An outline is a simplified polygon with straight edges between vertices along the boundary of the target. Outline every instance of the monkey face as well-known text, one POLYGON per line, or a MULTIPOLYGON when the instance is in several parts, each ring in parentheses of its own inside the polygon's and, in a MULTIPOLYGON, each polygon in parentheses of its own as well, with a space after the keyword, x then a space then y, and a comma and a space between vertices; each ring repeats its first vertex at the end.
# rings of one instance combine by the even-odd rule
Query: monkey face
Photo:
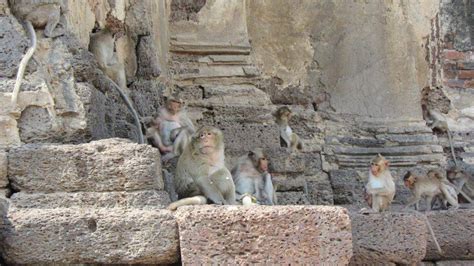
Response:
POLYGON ((268 172, 268 165, 269 163, 266 154, 262 151, 263 150, 259 148, 252 151, 249 151, 248 156, 252 162, 255 168, 261 173, 268 172))
POLYGON ((182 105, 181 103, 176 101, 170 100, 167 104, 167 110, 173 115, 174 115, 180 112, 182 107, 182 105))
POLYGON ((388 168, 389 164, 389 161, 379 154, 372 160, 370 167, 370 170, 373 176, 378 176, 388 168))
POLYGON ((412 189, 414 186, 416 180, 415 176, 413 176, 409 171, 404 177, 404 183, 405 187, 409 188, 407 189, 412 189))
POLYGON ((198 149, 201 154, 209 154, 222 147, 222 134, 220 130, 216 128, 210 127, 203 127, 196 132, 193 138, 193 145, 195 149, 198 149))

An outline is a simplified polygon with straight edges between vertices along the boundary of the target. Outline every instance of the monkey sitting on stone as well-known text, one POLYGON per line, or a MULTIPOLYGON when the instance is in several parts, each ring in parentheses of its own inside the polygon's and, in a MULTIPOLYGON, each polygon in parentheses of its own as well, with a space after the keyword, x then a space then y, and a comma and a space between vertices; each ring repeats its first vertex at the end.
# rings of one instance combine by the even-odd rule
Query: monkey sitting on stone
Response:
POLYGON ((158 115, 152 123, 152 126, 147 129, 147 137, 151 138, 156 146, 158 147, 163 156, 162 160, 165 161, 169 160, 181 154, 190 141, 192 135, 195 131, 194 126, 183 107, 183 101, 177 97, 171 95, 166 101, 165 106, 160 108, 158 115))
POLYGON ((404 183, 407 188, 411 191, 413 195, 408 201, 406 205, 405 209, 408 209, 411 205, 415 204, 415 209, 418 210, 419 206, 418 205, 421 197, 426 197, 426 201, 427 205, 426 210, 429 211, 431 210, 433 198, 437 196, 441 197, 443 201, 443 205, 446 207, 447 203, 451 204, 453 209, 457 209, 459 207, 457 193, 454 187, 439 171, 433 170, 429 170, 426 176, 415 175, 408 171, 404 177, 404 183))
POLYGON ((56 28, 59 23, 60 19, 61 11, 61 0, 9 0, 9 4, 14 15, 21 20, 27 21, 31 23, 35 29, 40 29, 44 28, 44 35, 51 38, 60 36, 64 34, 64 30, 57 30, 56 28))
POLYGON ((225 165, 223 134, 219 129, 212 127, 206 126, 201 128, 192 136, 191 141, 185 148, 178 160, 175 177, 174 181, 179 200, 172 203, 167 208, 175 211, 179 206, 190 205, 197 205, 211 203, 222 205, 235 205, 235 186, 230 172, 225 165))
POLYGON ((287 106, 283 106, 278 109, 275 114, 276 119, 276 123, 280 126, 280 137, 283 144, 287 147, 291 149, 291 151, 302 150, 303 146, 301 141, 298 135, 294 133, 289 125, 289 121, 292 116, 292 112, 287 106))
POLYGON ((370 165, 368 182, 365 187, 366 195, 365 197, 371 209, 367 209, 365 208, 360 211, 363 213, 380 212, 389 210, 392 201, 395 195, 395 184, 389 169, 389 161, 385 159, 382 155, 379 154, 373 158, 370 165))
POLYGON ((257 148, 256 150, 250 151, 245 155, 239 158, 236 166, 231 171, 234 181, 238 200, 242 202, 242 205, 246 206, 256 204, 269 205, 273 205, 277 204, 277 200, 272 181, 272 177, 268 170, 268 158, 262 149, 257 148))

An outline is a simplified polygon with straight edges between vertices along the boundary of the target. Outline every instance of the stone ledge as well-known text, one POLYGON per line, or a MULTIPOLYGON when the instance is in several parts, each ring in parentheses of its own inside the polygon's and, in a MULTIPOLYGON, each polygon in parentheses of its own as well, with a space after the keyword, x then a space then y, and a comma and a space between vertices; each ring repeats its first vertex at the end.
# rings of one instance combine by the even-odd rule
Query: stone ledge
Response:
POLYGON ((182 264, 252 264, 259 263, 270 264, 274 263, 281 264, 347 264, 352 256, 351 227, 349 217, 346 209, 339 207, 307 206, 280 206, 276 207, 264 206, 256 206, 249 208, 234 206, 213 206, 208 205, 196 207, 180 207, 176 213, 179 230, 182 264))
POLYGON ((428 235, 425 222, 421 214, 409 213, 397 213, 391 212, 379 214, 362 215, 355 211, 350 213, 352 225, 353 255, 351 262, 352 265, 366 265, 394 263, 399 264, 412 264, 422 261, 425 256, 425 252, 428 235))
POLYGON ((139 145, 126 140, 118 139, 106 139, 85 144, 75 145, 45 144, 29 144, 16 148, 11 149, 8 154, 8 173, 13 189, 31 193, 38 192, 76 192, 81 191, 94 192, 152 190, 163 190, 163 182, 161 174, 160 156, 158 150, 148 145, 139 145))
POLYGON ((35 193, 31 194, 21 192, 13 194, 11 198, 12 205, 18 208, 35 208, 44 209, 67 208, 72 208, 76 207, 83 208, 116 208, 153 209, 163 209, 170 203, 170 199, 168 193, 164 191, 147 190, 149 191, 119 192, 85 192, 67 193, 63 192, 51 193, 35 193))
POLYGON ((474 260, 474 209, 457 209, 459 210, 437 211, 433 211, 427 214, 428 217, 443 253, 442 255, 437 252, 435 245, 432 239, 428 237, 425 260, 474 260))
POLYGON ((2 240, 1 244, 3 257, 7 263, 36 265, 41 264, 52 264, 59 263, 63 264, 82 263, 117 264, 163 264, 174 263, 178 261, 178 234, 175 220, 170 212, 166 210, 160 210, 148 211, 116 208, 112 209, 85 209, 81 208, 67 209, 24 209, 10 208, 7 215, 4 219, 0 233, 2 240))

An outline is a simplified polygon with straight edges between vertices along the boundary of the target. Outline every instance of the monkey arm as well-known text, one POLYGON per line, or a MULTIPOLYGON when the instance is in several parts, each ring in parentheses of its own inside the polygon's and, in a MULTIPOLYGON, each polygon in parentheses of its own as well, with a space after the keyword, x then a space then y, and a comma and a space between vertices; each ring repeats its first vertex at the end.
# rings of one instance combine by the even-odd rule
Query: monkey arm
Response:
POLYGON ((204 195, 204 196, 210 200, 214 203, 219 205, 223 205, 225 202, 224 198, 222 194, 217 187, 214 181, 210 181, 216 179, 215 174, 220 172, 217 172, 210 176, 211 177, 203 176, 199 177, 194 179, 194 180, 196 184, 204 195))
POLYGON ((180 124, 189 128, 189 129, 193 134, 196 131, 194 125, 185 112, 184 114, 180 115, 180 124))
POLYGON ((267 202, 271 205, 273 205, 275 204, 274 199, 274 188, 272 182, 270 173, 266 172, 265 174, 264 172, 264 189, 267 199, 266 198, 267 202))
POLYGON ((285 129, 281 129, 280 136, 286 144, 288 148, 291 148, 291 142, 290 137, 286 134, 286 130, 285 129))

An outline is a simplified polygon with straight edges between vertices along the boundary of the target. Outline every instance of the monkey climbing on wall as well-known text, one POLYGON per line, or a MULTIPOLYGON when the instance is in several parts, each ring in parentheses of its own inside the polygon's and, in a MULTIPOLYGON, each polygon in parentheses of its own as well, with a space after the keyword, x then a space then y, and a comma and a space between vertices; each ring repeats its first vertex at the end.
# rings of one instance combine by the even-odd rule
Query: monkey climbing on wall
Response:
POLYGON ((110 78, 122 89, 127 89, 127 85, 125 71, 124 67, 122 63, 120 63, 114 50, 114 46, 115 40, 111 31, 107 28, 91 34, 89 46, 89 50, 93 53, 99 65, 99 68, 110 78))
POLYGON ((281 140, 285 147, 289 147, 292 152, 298 150, 302 150, 303 146, 301 141, 299 137, 296 133, 293 133, 293 131, 289 125, 289 121, 292 116, 292 112, 287 106, 283 106, 278 109, 275 114, 276 119, 276 123, 280 126, 280 136, 281 140))
POLYGON ((19 66, 13 91, 11 101, 14 108, 17 104, 18 96, 26 68, 37 47, 37 39, 35 29, 40 29, 44 28, 44 35, 50 38, 59 36, 64 34, 64 31, 55 29, 59 22, 61 13, 60 0, 9 0, 9 5, 14 15, 24 23, 30 37, 31 45, 24 57, 22 59, 19 66))
POLYGON ((365 187, 366 191, 366 199, 371 209, 362 208, 361 212, 367 213, 372 212, 380 212, 389 210, 392 201, 395 195, 395 184, 389 169, 389 161, 385 159, 382 155, 378 154, 373 159, 370 165, 368 182, 365 187))
POLYGON ((181 154, 190 141, 192 134, 196 131, 183 106, 183 101, 177 97, 171 95, 166 101, 165 106, 160 108, 158 115, 147 130, 147 135, 159 149, 163 156, 163 161, 166 161, 181 154))
POLYGON ((273 205, 277 204, 277 200, 272 181, 272 177, 268 170, 268 158, 262 149, 257 148, 257 149, 250 151, 245 155, 239 158, 236 166, 231 171, 234 181, 236 189, 236 194, 239 200, 246 206, 254 204, 273 205))
POLYGON ((174 182, 176 190, 178 194, 179 200, 172 203, 167 208, 171 210, 176 210, 179 206, 212 203, 220 205, 235 205, 235 188, 230 171, 226 168, 225 163, 223 134, 221 130, 213 127, 206 126, 201 128, 192 136, 191 141, 185 148, 178 160, 174 182))

